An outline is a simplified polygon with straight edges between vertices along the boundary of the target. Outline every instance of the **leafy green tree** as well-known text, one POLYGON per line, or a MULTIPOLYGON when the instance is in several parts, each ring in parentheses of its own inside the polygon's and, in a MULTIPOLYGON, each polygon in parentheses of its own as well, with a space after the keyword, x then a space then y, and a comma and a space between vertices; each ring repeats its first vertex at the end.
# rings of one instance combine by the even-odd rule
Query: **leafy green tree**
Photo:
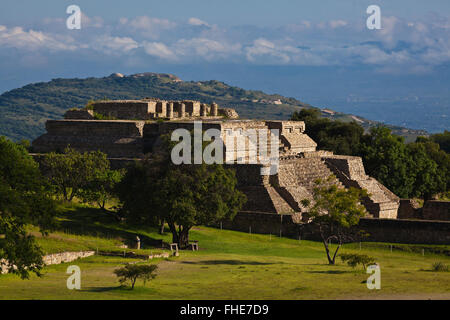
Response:
POLYGON ((33 224, 38 226, 44 235, 54 224, 55 206, 46 190, 45 180, 41 175, 38 165, 27 152, 23 145, 13 143, 4 137, 0 137, 0 264, 6 265, 10 273, 16 273, 22 278, 28 278, 30 271, 40 276, 40 270, 43 266, 42 257, 43 253, 35 241, 33 236, 28 234, 26 230, 26 224, 33 224))
POLYGON ((312 226, 317 227, 326 251, 327 257, 329 264, 334 265, 337 254, 343 243, 354 240, 358 236, 359 232, 355 232, 355 226, 358 225, 360 218, 366 215, 365 207, 360 203, 364 197, 368 195, 366 191, 351 187, 348 189, 337 187, 335 176, 331 176, 325 181, 319 179, 315 181, 316 185, 313 190, 313 197, 312 201, 308 199, 301 200, 302 205, 308 209, 307 215, 312 226), (331 255, 329 244, 330 240, 335 240, 338 244, 335 252, 331 255))
POLYGON ((450 164, 448 154, 442 154, 442 158, 435 159, 441 163, 440 166, 433 158, 433 152, 437 152, 431 144, 438 148, 438 145, 431 142, 429 143, 411 143, 407 145, 407 150, 411 159, 411 167, 410 172, 414 177, 413 189, 410 196, 423 198, 427 200, 431 199, 435 194, 446 191, 447 187, 448 173, 448 168, 450 164), (447 158, 446 166, 445 163, 445 159, 447 158))
POLYGON ((155 278, 156 276, 155 272, 158 268, 157 265, 146 265, 130 264, 126 264, 125 267, 114 270, 114 272, 119 279, 119 282, 122 284, 130 280, 131 286, 131 290, 133 290, 137 279, 142 279, 145 287, 146 282, 155 278))
POLYGON ((57 194, 62 195, 64 200, 68 201, 72 201, 75 196, 81 196, 83 188, 88 188, 89 184, 95 180, 96 176, 103 174, 109 169, 109 163, 105 154, 99 151, 81 153, 69 147, 65 149, 64 153, 60 154, 54 152, 46 154, 42 160, 41 165, 43 171, 46 177, 48 177, 49 181, 55 188, 57 194))
POLYGON ((80 196, 83 201, 92 204, 97 204, 104 211, 107 202, 114 198, 114 191, 116 184, 120 182, 124 174, 124 170, 112 170, 108 168, 103 168, 101 169, 95 169, 93 173, 92 177, 86 184, 80 192, 80 196))
POLYGON ((137 163, 129 168, 124 178, 118 186, 117 192, 123 205, 122 212, 130 222, 147 223, 152 224, 159 220, 167 223, 172 234, 172 241, 178 244, 181 249, 189 245, 189 232, 193 226, 215 223, 223 219, 232 219, 241 208, 245 200, 245 195, 236 189, 237 181, 234 171, 217 164, 211 165, 202 164, 194 165, 174 165, 169 158, 171 146, 167 141, 163 143, 159 152, 154 152, 151 158, 137 163))
POLYGON ((358 264, 362 265, 364 271, 365 269, 366 271, 366 266, 368 266, 376 263, 375 259, 372 257, 366 255, 356 254, 344 254, 340 255, 341 259, 343 262, 347 262, 347 264, 353 268, 355 268, 358 264))
POLYGON ((415 179, 410 170, 413 167, 412 160, 402 137, 392 135, 390 130, 385 127, 377 127, 371 129, 369 134, 363 136, 360 148, 360 156, 362 157, 367 173, 377 179, 389 189, 397 195, 406 199, 413 192, 415 179))
POLYGON ((329 119, 321 117, 321 112, 317 109, 312 108, 310 109, 303 109, 300 111, 293 114, 290 120, 297 121, 304 121, 306 125, 306 132, 318 145, 319 149, 332 151, 337 154, 349 155, 353 155, 357 153, 360 141, 363 135, 364 129, 360 125, 355 122, 351 122, 333 121, 329 119))
POLYGON ((441 150, 445 151, 446 153, 450 153, 450 131, 445 130, 444 133, 442 133, 434 134, 430 136, 430 140, 438 144, 439 144, 441 150))

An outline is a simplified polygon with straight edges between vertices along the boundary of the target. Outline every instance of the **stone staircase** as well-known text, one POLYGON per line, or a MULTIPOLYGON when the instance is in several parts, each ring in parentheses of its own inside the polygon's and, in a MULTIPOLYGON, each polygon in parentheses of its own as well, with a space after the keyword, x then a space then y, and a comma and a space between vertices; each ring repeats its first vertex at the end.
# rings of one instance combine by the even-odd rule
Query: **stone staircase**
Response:
POLYGON ((375 179, 369 177, 369 179, 357 181, 359 188, 368 190, 369 197, 364 200, 363 203, 368 211, 376 218, 396 218, 399 205, 399 200, 395 199, 395 196, 375 179))
MULTIPOLYGON (((277 204, 274 204, 278 212, 300 212, 305 210, 300 201, 306 199, 312 200, 312 193, 317 179, 326 179, 333 174, 332 172, 319 157, 305 158, 295 157, 295 159, 281 159, 278 170, 278 174, 270 178, 270 185, 266 186, 271 196, 277 204)), ((344 187, 342 183, 338 182, 338 187, 344 187)))
POLYGON ((399 199, 391 192, 375 179, 368 176, 359 168, 358 161, 355 157, 349 158, 348 164, 345 157, 338 159, 341 161, 340 166, 344 163, 348 166, 339 168, 316 155, 312 154, 303 158, 297 155, 293 160, 288 157, 280 159, 278 174, 269 178, 269 183, 264 183, 265 192, 263 198, 261 193, 258 200, 260 206, 270 198, 271 205, 278 213, 301 212, 306 210, 301 204, 302 199, 312 199, 313 190, 316 185, 315 182, 318 179, 326 180, 330 175, 334 175, 338 178, 335 182, 339 188, 352 187, 360 189, 365 189, 369 192, 369 197, 365 198, 362 203, 370 214, 375 218, 396 218, 399 204, 399 199))
POLYGON ((331 158, 323 160, 330 169, 345 186, 346 187, 354 187, 360 189, 366 189, 369 194, 362 202, 368 212, 375 218, 385 218, 396 219, 400 200, 399 198, 379 182, 375 179, 365 174, 361 159, 356 157, 347 157, 341 156, 338 158, 331 158), (341 161, 340 165, 348 160, 346 164, 349 167, 344 169, 338 168, 336 160, 341 161))
POLYGON ((266 189, 271 199, 277 213, 282 214, 294 213, 296 211, 281 195, 277 190, 277 189, 271 186, 266 186, 266 189))
MULTIPOLYGON (((319 157, 314 158, 303 158, 295 159, 295 161, 281 161, 278 174, 280 186, 287 187, 301 186, 311 193, 316 185, 315 182, 318 179, 326 180, 333 173, 319 157)), ((339 186, 343 187, 342 183, 339 182, 339 186)))

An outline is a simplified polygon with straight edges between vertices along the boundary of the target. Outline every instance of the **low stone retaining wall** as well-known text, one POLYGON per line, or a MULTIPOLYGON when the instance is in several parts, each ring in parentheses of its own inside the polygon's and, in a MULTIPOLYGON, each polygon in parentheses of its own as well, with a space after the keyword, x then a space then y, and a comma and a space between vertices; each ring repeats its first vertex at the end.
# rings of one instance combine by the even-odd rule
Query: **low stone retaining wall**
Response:
MULTIPOLYGON (((82 251, 80 252, 65 252, 46 255, 42 258, 45 265, 51 265, 64 263, 73 261, 78 259, 87 257, 95 255, 95 251, 82 251)), ((8 272, 6 265, 8 265, 8 263, 5 259, 1 259, 0 261, 1 265, 0 270, 0 274, 4 274, 8 272)))
MULTIPOLYGON (((405 220, 391 219, 376 219, 362 218, 359 223, 359 227, 371 235, 363 241, 382 242, 417 244, 450 244, 450 221, 405 220)), ((222 228, 236 231, 275 235, 289 237, 296 239, 300 238, 307 240, 319 240, 318 234, 308 227, 301 228, 300 225, 294 222, 291 215, 284 215, 265 213, 240 212, 235 217, 233 221, 222 221, 222 228)), ((220 224, 213 227, 220 227, 220 224)))
POLYGON ((45 265, 51 265, 69 262, 76 260, 80 258, 84 258, 95 255, 95 251, 82 251, 80 252, 66 252, 51 254, 43 256, 43 260, 45 265))

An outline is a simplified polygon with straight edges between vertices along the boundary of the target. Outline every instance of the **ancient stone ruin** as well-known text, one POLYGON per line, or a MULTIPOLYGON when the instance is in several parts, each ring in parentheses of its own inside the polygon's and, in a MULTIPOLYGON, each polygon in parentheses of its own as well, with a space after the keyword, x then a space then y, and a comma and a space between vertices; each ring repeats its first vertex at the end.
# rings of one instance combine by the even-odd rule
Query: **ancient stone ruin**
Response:
POLYGON ((189 100, 173 101, 169 101, 152 98, 146 98, 141 100, 111 100, 97 101, 91 104, 90 108, 69 110, 65 115, 65 119, 94 119, 100 116, 101 119, 144 120, 165 119, 163 120, 197 119, 205 118, 209 119, 234 118, 238 118, 238 114, 233 109, 225 108, 219 108, 217 104, 213 103, 209 105, 198 101, 189 100))
POLYGON ((315 180, 319 178, 325 179, 334 173, 340 187, 353 187, 366 189, 370 194, 363 203, 371 217, 396 219, 400 199, 375 179, 366 175, 362 161, 359 157, 335 155, 327 151, 316 150, 317 144, 305 133, 305 122, 296 121, 239 120, 235 110, 219 108, 216 104, 207 105, 196 101, 166 101, 154 99, 127 101, 105 101, 94 103, 92 110, 72 110, 67 112, 64 120, 47 120, 46 125, 47 133, 34 140, 31 147, 36 154, 62 150, 68 145, 80 151, 88 151, 99 150, 107 154, 113 166, 122 167, 131 161, 143 158, 145 154, 151 152, 159 137, 179 128, 193 130, 195 121, 202 120, 202 130, 218 129, 224 142, 224 156, 233 160, 228 166, 236 170, 240 190, 244 192, 248 199, 243 211, 288 214, 299 213, 306 210, 301 206, 301 200, 311 198, 315 180), (273 175, 261 175, 261 168, 266 165, 258 163, 242 163, 242 153, 246 157, 253 151, 247 142, 239 147, 231 149, 227 137, 258 129, 279 129, 278 144, 279 151, 278 172, 273 175))

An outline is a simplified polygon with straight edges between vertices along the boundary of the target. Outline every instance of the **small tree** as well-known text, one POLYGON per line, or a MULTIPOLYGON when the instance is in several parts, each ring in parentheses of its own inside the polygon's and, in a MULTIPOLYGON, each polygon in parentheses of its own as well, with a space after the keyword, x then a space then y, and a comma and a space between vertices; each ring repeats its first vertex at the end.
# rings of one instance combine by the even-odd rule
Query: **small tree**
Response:
POLYGON ((94 179, 98 174, 106 172, 109 168, 109 163, 105 154, 99 151, 81 153, 69 147, 67 147, 62 155, 54 152, 45 155, 41 163, 44 174, 48 177, 49 181, 54 187, 57 193, 62 195, 64 200, 68 201, 72 201, 75 196, 80 196, 83 188, 87 187, 94 179))
POLYGON ((368 195, 366 191, 354 188, 345 189, 337 187, 335 176, 330 176, 327 180, 323 181, 320 179, 316 180, 316 186, 313 190, 313 200, 305 199, 300 202, 304 207, 309 208, 308 215, 310 223, 314 226, 317 227, 325 248, 329 264, 334 265, 336 256, 341 246, 345 242, 354 240, 356 235, 353 227, 359 223, 359 219, 365 215, 366 211, 364 206, 360 204, 361 200, 368 195), (332 240, 337 241, 338 245, 333 255, 330 254, 329 242, 332 240))
POLYGON ((340 259, 344 262, 348 262, 346 263, 353 268, 354 268, 359 264, 361 264, 364 270, 367 268, 365 267, 376 263, 375 259, 372 257, 366 255, 354 254, 343 254, 339 256, 342 258, 340 259))
POLYGON ((114 194, 114 189, 117 183, 119 183, 123 177, 124 173, 124 170, 116 170, 106 169, 102 170, 96 169, 93 174, 92 179, 86 183, 86 184, 80 192, 80 196, 83 201, 91 204, 95 204, 99 206, 102 210, 105 210, 106 203, 113 198, 114 194))
POLYGON ((142 279, 145 287, 146 282, 150 280, 155 278, 156 276, 155 272, 157 268, 157 265, 144 265, 130 264, 126 264, 125 267, 118 269, 114 270, 114 272, 119 279, 119 282, 122 284, 130 280, 131 288, 133 291, 137 279, 142 279))

